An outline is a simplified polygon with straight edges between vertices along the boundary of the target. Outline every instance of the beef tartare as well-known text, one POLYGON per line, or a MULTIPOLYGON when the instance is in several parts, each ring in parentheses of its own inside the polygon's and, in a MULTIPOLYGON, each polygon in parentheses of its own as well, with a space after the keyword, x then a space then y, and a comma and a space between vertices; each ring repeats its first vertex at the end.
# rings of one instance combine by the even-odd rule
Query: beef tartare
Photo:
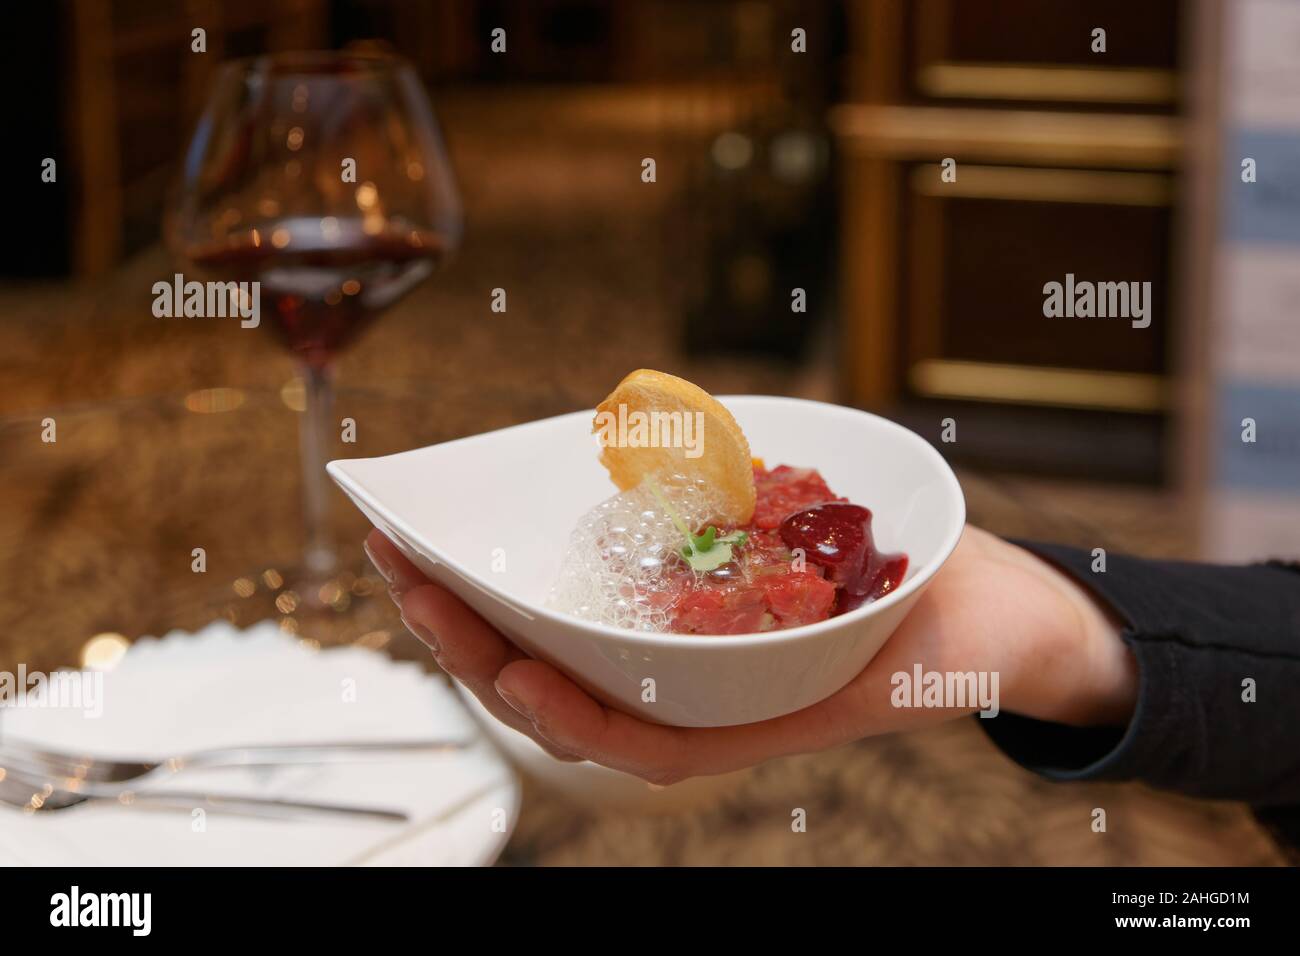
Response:
POLYGON ((756 506, 752 521, 738 530, 745 536, 732 561, 705 573, 695 572, 686 560, 674 573, 679 585, 669 613, 670 630, 683 633, 740 634, 787 628, 821 621, 888 594, 901 583, 908 565, 905 554, 881 554, 874 546, 871 511, 836 496, 816 470, 782 465, 770 470, 755 466, 756 506))
POLYGON ((753 473, 756 497, 752 519, 739 527, 720 527, 710 522, 715 510, 708 488, 688 481, 650 480, 601 504, 579 522, 551 605, 588 619, 643 630, 712 635, 757 633, 815 623, 891 593, 903 580, 909 563, 906 554, 881 554, 874 545, 871 511, 835 495, 815 469, 782 465, 769 470, 755 462, 753 473))
POLYGON ((620 491, 580 518, 548 602, 551 607, 590 621, 643 631, 717 635, 758 633, 816 623, 892 593, 902 581, 909 561, 905 554, 883 554, 875 547, 870 510, 836 495, 816 470, 782 465, 769 470, 752 456, 747 438, 728 409, 692 382, 648 368, 630 372, 597 407, 592 429, 601 447, 599 459, 620 491))

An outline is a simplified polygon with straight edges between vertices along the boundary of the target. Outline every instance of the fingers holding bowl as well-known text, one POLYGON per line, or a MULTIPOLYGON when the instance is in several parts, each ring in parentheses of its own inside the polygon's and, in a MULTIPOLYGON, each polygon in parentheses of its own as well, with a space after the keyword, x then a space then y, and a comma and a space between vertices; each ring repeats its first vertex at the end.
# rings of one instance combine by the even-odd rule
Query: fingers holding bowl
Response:
POLYGON ((377 529, 373 529, 365 539, 363 546, 367 556, 388 585, 390 595, 396 600, 397 596, 414 587, 429 583, 428 579, 398 548, 387 536, 377 529))
POLYGON ((749 767, 780 756, 823 749, 850 741, 861 735, 851 712, 852 703, 847 689, 816 705, 785 716, 750 724, 704 728, 690 728, 654 724, 601 704, 554 667, 540 660, 525 659, 508 663, 495 681, 498 692, 547 742, 583 758, 664 787, 692 777, 726 773, 749 767))
POLYGON ((466 605, 445 589, 429 581, 396 547, 384 534, 374 529, 366 539, 365 551, 389 585, 389 593, 401 612, 403 623, 412 634, 429 648, 439 666, 472 693, 496 719, 531 738, 556 759, 574 761, 581 759, 541 737, 532 725, 505 703, 494 687, 497 674, 510 662, 527 659, 526 655, 466 605))
POLYGON ((689 763, 688 742, 683 729, 648 723, 602 705, 554 667, 542 661, 529 659, 508 663, 497 679, 496 688, 500 696, 527 721, 537 734, 554 746, 599 764, 634 775, 653 783, 665 785, 698 773, 689 763))
POLYGON ((452 593, 428 580, 383 534, 375 530, 366 541, 366 550, 387 581, 406 627, 431 650, 439 666, 466 687, 494 718, 529 737, 555 758, 567 761, 587 760, 665 786, 695 776, 726 773, 790 753, 821 749, 858 736, 847 702, 852 690, 846 688, 822 703, 790 715, 753 724, 710 728, 682 728, 651 723, 603 705, 552 665, 530 657, 452 593))
POLYGON ((531 738, 557 759, 573 761, 581 758, 556 745, 539 734, 532 724, 506 703, 495 688, 496 677, 509 663, 528 660, 526 655, 454 595, 435 584, 425 584, 406 592, 399 601, 403 622, 414 635, 429 646, 438 665, 451 676, 465 686, 496 719, 531 738))

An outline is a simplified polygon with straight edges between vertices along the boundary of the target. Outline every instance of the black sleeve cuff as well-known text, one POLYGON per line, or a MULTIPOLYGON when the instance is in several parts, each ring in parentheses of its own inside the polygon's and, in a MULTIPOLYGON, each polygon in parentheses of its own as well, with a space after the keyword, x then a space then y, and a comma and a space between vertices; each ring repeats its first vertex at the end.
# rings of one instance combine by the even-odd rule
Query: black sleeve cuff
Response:
POLYGON ((1300 805, 1300 619, 1300 579, 1288 569, 1267 566, 1231 567, 1147 560, 1108 554, 1105 573, 1093 573, 1091 552, 1055 545, 1015 542, 1064 570, 1115 610, 1125 623, 1122 638, 1135 654, 1140 672, 1138 699, 1133 717, 1126 728, 1074 728, 1004 712, 995 718, 976 718, 995 744, 1015 762, 1052 780, 1066 781, 1139 779, 1156 786, 1197 796, 1236 799, 1263 806, 1300 805), (1243 701, 1243 680, 1255 680, 1256 701, 1243 701))

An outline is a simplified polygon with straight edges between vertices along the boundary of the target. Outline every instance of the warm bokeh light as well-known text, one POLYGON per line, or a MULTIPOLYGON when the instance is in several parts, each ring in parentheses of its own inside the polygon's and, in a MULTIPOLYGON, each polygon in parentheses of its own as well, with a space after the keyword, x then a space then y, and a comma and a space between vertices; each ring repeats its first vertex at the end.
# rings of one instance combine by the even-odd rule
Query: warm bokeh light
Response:
POLYGON ((81 666, 87 669, 99 671, 108 671, 115 667, 130 647, 130 641, 122 634, 107 632, 95 635, 83 645, 80 656, 81 666))
POLYGON ((389 644, 393 634, 387 630, 381 629, 367 632, 356 639, 354 643, 358 646, 376 650, 381 649, 389 644))
POLYGON ((241 389, 218 387, 193 391, 185 397, 184 404, 188 411, 201 414, 211 414, 232 411, 242 406, 247 398, 241 389))
POLYGON ((305 392, 302 380, 295 376, 283 384, 280 390, 280 397, 283 404, 294 412, 301 412, 305 410, 305 392))
POLYGON ((748 165, 753 155, 753 145, 750 137, 730 131, 721 134, 715 139, 711 151, 713 159, 719 167, 730 170, 738 170, 748 165))
POLYGON ((374 183, 368 181, 360 184, 357 188, 355 197, 358 208, 364 212, 373 208, 377 202, 378 194, 377 189, 374 183))

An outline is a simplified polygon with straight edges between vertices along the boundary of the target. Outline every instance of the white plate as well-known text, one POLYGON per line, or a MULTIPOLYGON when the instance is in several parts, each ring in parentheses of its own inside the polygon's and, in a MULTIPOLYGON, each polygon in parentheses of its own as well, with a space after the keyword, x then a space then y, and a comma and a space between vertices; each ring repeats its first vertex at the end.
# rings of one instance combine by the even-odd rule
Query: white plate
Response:
POLYGON ((940 454, 919 436, 897 424, 859 410, 787 397, 722 397, 748 437, 752 453, 769 463, 818 468, 834 492, 873 511, 876 542, 883 551, 905 551, 910 559, 907 578, 894 593, 835 618, 802 627, 754 635, 708 636, 642 633, 588 622, 543 607, 577 518, 615 491, 598 459, 590 412, 579 412, 386 457, 330 462, 328 471, 368 517, 427 575, 450 589, 532 655, 552 662, 605 702, 652 721, 680 726, 715 726, 746 723, 790 713, 826 698, 858 674, 884 643, 956 545, 964 526, 965 506, 959 483, 940 454), (654 701, 642 700, 646 678, 654 680, 654 701))
POLYGON ((390 807, 407 811, 409 824, 318 816, 290 821, 258 819, 206 809, 201 817, 184 810, 153 811, 98 803, 34 814, 0 805, 0 863, 11 865, 481 865, 491 863, 503 849, 519 813, 520 789, 513 771, 486 739, 447 683, 411 663, 397 663, 379 652, 358 648, 310 650, 269 624, 241 632, 219 623, 196 635, 178 633, 139 641, 103 679, 102 716, 96 717, 78 708, 0 709, 0 738, 10 735, 64 749, 140 758, 222 746, 338 740, 458 739, 475 741, 469 749, 320 766, 187 770, 149 788, 214 792, 390 807))

